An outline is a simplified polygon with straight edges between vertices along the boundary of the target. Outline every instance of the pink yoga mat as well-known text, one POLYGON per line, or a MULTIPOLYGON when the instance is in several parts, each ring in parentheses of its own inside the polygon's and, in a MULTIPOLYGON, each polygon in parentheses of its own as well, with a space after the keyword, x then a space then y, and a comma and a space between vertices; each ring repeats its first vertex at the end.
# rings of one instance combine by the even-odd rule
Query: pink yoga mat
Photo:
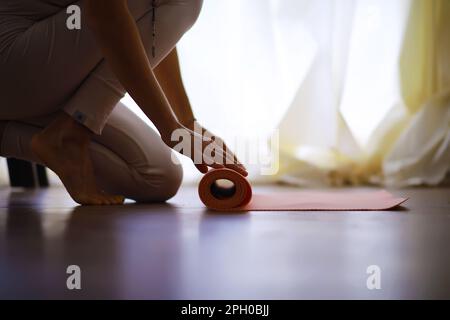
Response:
POLYGON ((201 201, 210 209, 220 211, 337 211, 375 211, 392 209, 404 203, 407 199, 396 197, 385 191, 354 192, 350 193, 337 191, 337 192, 304 191, 284 193, 264 194, 253 194, 251 186, 245 177, 234 171, 227 169, 212 170, 205 175, 200 182, 198 190, 201 201), (232 182, 232 186, 228 187, 221 186, 218 182, 220 180, 227 180, 232 182))

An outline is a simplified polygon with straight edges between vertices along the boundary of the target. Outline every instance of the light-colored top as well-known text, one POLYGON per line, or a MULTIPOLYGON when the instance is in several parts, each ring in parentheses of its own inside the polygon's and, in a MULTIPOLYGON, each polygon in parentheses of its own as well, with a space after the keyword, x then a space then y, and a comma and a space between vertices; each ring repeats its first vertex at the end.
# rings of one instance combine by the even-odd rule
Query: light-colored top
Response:
POLYGON ((12 45, 17 36, 24 32, 35 23, 48 17, 53 15, 72 4, 79 2, 74 0, 0 0, 0 55, 11 45, 12 45))
POLYGON ((35 20, 39 20, 50 15, 55 13, 59 11, 63 8, 68 6, 78 1, 74 0, 0 0, 0 15, 12 15, 30 19, 35 20))

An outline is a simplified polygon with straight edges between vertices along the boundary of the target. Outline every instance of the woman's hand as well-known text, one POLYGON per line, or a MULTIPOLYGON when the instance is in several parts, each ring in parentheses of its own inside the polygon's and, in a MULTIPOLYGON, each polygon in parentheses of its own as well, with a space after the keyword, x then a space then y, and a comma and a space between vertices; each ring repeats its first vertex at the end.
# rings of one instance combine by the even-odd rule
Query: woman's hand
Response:
MULTIPOLYGON (((244 166, 238 159, 236 156, 221 138, 202 126, 197 121, 193 121, 189 126, 192 131, 192 129, 196 130, 195 126, 198 131, 203 133, 203 136, 208 137, 215 141, 217 145, 221 146, 227 157, 226 159, 232 159, 233 164, 238 166, 238 170, 230 168, 234 170, 247 177, 248 173, 244 166)), ((208 170, 206 166, 199 165, 201 166, 197 166, 199 171, 204 173, 208 170)))
POLYGON ((221 138, 213 134, 196 122, 192 122, 192 124, 182 125, 174 132, 169 136, 162 136, 164 142, 170 147, 176 151, 190 158, 201 173, 208 173, 208 167, 217 169, 220 168, 227 168, 236 171, 244 176, 248 175, 246 168, 240 163, 235 155, 226 145, 221 138))

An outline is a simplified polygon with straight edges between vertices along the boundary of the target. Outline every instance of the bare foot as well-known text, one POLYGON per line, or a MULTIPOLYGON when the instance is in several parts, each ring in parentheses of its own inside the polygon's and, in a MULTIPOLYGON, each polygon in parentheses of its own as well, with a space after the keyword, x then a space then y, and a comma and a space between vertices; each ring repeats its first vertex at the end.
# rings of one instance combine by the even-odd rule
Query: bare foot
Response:
POLYGON ((82 126, 69 116, 63 113, 58 118, 42 131, 33 137, 31 143, 31 148, 33 152, 43 163, 57 174, 61 180, 74 201, 83 205, 111 205, 122 204, 124 200, 123 196, 108 195, 98 188, 95 179, 93 166, 89 151, 89 147, 91 135, 88 129, 82 126))

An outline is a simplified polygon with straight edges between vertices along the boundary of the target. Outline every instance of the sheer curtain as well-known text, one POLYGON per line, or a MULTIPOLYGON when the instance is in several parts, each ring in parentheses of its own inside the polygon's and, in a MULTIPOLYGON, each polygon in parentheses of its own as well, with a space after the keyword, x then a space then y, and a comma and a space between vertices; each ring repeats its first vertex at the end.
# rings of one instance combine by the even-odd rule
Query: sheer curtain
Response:
POLYGON ((343 184, 374 183, 401 186, 439 183, 448 171, 450 163, 450 114, 449 25, 450 9, 448 1, 432 0, 360 0, 356 1, 317 1, 305 10, 312 19, 304 24, 318 44, 319 50, 286 115, 279 126, 282 144, 281 169, 278 178, 285 181, 303 185, 320 184, 339 185, 343 184), (317 26, 327 20, 328 26, 317 26))
MULTIPOLYGON (((184 81, 196 114, 202 123, 233 144, 237 139, 251 141, 257 136, 259 141, 269 138, 276 129, 279 133, 280 150, 278 162, 279 171, 269 179, 301 185, 332 185, 372 183, 402 186, 439 183, 448 171, 450 163, 450 58, 450 2, 446 0, 234 0, 225 1, 207 0, 197 23, 179 45, 184 81)), ((252 166, 253 178, 258 178, 258 166, 252 166)), ((187 164, 188 180, 193 168, 187 164)))

